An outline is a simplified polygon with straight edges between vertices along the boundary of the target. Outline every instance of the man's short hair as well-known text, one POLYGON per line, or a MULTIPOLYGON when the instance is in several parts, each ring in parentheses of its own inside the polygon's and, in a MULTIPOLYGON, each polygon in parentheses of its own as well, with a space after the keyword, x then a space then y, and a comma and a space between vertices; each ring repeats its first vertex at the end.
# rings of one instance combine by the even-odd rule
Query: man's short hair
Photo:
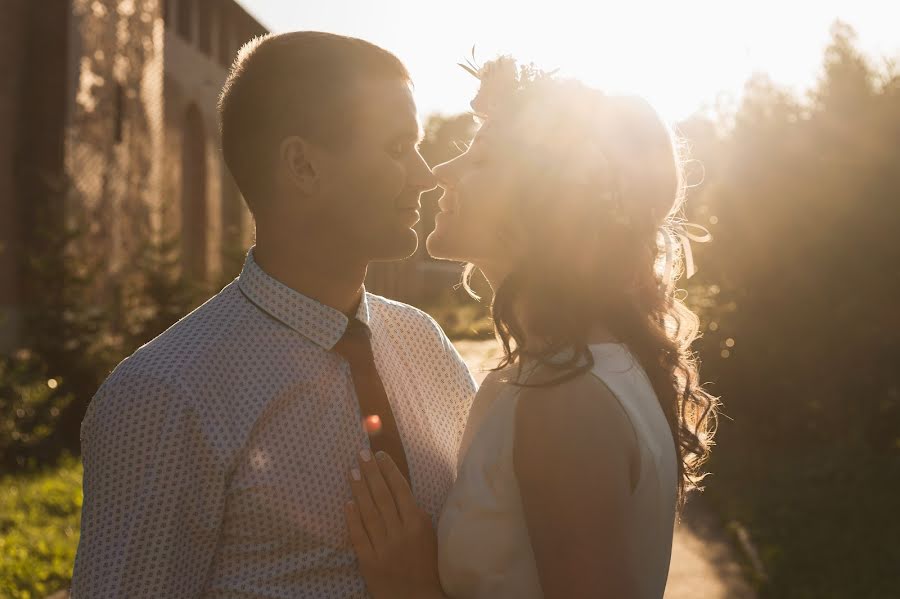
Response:
POLYGON ((251 210, 271 191, 272 171, 280 140, 291 135, 298 135, 329 147, 336 147, 347 142, 352 133, 356 102, 355 83, 362 79, 396 79, 410 83, 409 72, 395 55, 375 45, 360 39, 322 32, 302 31, 257 37, 245 44, 238 53, 219 98, 218 108, 222 149, 225 161, 251 210))

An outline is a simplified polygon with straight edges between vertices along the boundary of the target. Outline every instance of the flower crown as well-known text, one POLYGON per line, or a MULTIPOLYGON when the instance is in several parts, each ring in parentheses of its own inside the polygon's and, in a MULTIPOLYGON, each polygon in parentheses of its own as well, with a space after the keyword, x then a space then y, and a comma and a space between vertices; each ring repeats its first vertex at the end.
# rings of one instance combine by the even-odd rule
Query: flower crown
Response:
POLYGON ((458 63, 458 65, 480 81, 479 91, 474 99, 469 104, 478 117, 485 118, 496 113, 514 101, 520 92, 534 84, 553 79, 556 70, 548 72, 538 69, 531 63, 524 65, 518 65, 515 59, 508 55, 503 55, 480 66, 476 64, 473 46, 471 59, 466 58, 466 64, 458 63))

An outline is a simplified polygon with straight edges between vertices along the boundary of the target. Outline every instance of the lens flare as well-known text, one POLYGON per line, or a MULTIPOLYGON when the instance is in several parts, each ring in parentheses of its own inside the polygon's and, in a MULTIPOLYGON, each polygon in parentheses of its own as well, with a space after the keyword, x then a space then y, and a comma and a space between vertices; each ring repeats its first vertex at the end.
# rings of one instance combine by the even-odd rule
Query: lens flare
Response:
POLYGON ((368 435, 376 435, 381 432, 382 424, 381 418, 377 414, 373 414, 368 416, 363 419, 363 427, 368 435))

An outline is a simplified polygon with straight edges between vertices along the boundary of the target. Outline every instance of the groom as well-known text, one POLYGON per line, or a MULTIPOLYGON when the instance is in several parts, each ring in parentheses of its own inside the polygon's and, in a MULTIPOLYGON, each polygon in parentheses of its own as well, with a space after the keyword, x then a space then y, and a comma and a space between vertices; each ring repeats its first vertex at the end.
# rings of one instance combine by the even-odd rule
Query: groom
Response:
POLYGON ((343 506, 351 497, 347 474, 359 459, 370 459, 372 450, 387 450, 410 477, 417 500, 430 513, 437 514, 454 479, 460 437, 475 389, 466 367, 436 322, 415 308, 364 292, 363 283, 369 261, 403 259, 416 250, 419 196, 436 182, 416 148, 420 133, 407 70, 393 54, 362 40, 316 32, 294 32, 257 39, 242 49, 223 89, 219 104, 224 158, 257 222, 257 240, 238 279, 185 318, 121 363, 98 391, 83 422, 84 494, 81 537, 73 577, 74 599, 229 597, 349 598, 367 596, 346 536, 343 506))

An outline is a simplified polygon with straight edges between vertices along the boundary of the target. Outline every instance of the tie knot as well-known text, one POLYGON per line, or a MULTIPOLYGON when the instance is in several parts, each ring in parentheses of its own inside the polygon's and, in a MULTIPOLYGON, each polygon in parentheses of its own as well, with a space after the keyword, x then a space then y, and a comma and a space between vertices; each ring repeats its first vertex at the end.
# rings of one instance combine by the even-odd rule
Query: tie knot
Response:
POLYGON ((370 352, 369 328, 362 322, 355 317, 349 319, 345 332, 341 338, 335 345, 333 349, 336 353, 351 361, 358 357, 361 349, 365 356, 367 348, 370 352))
POLYGON ((344 336, 363 336, 368 337, 369 330, 367 325, 355 317, 353 317, 348 319, 348 324, 344 334, 344 336))

